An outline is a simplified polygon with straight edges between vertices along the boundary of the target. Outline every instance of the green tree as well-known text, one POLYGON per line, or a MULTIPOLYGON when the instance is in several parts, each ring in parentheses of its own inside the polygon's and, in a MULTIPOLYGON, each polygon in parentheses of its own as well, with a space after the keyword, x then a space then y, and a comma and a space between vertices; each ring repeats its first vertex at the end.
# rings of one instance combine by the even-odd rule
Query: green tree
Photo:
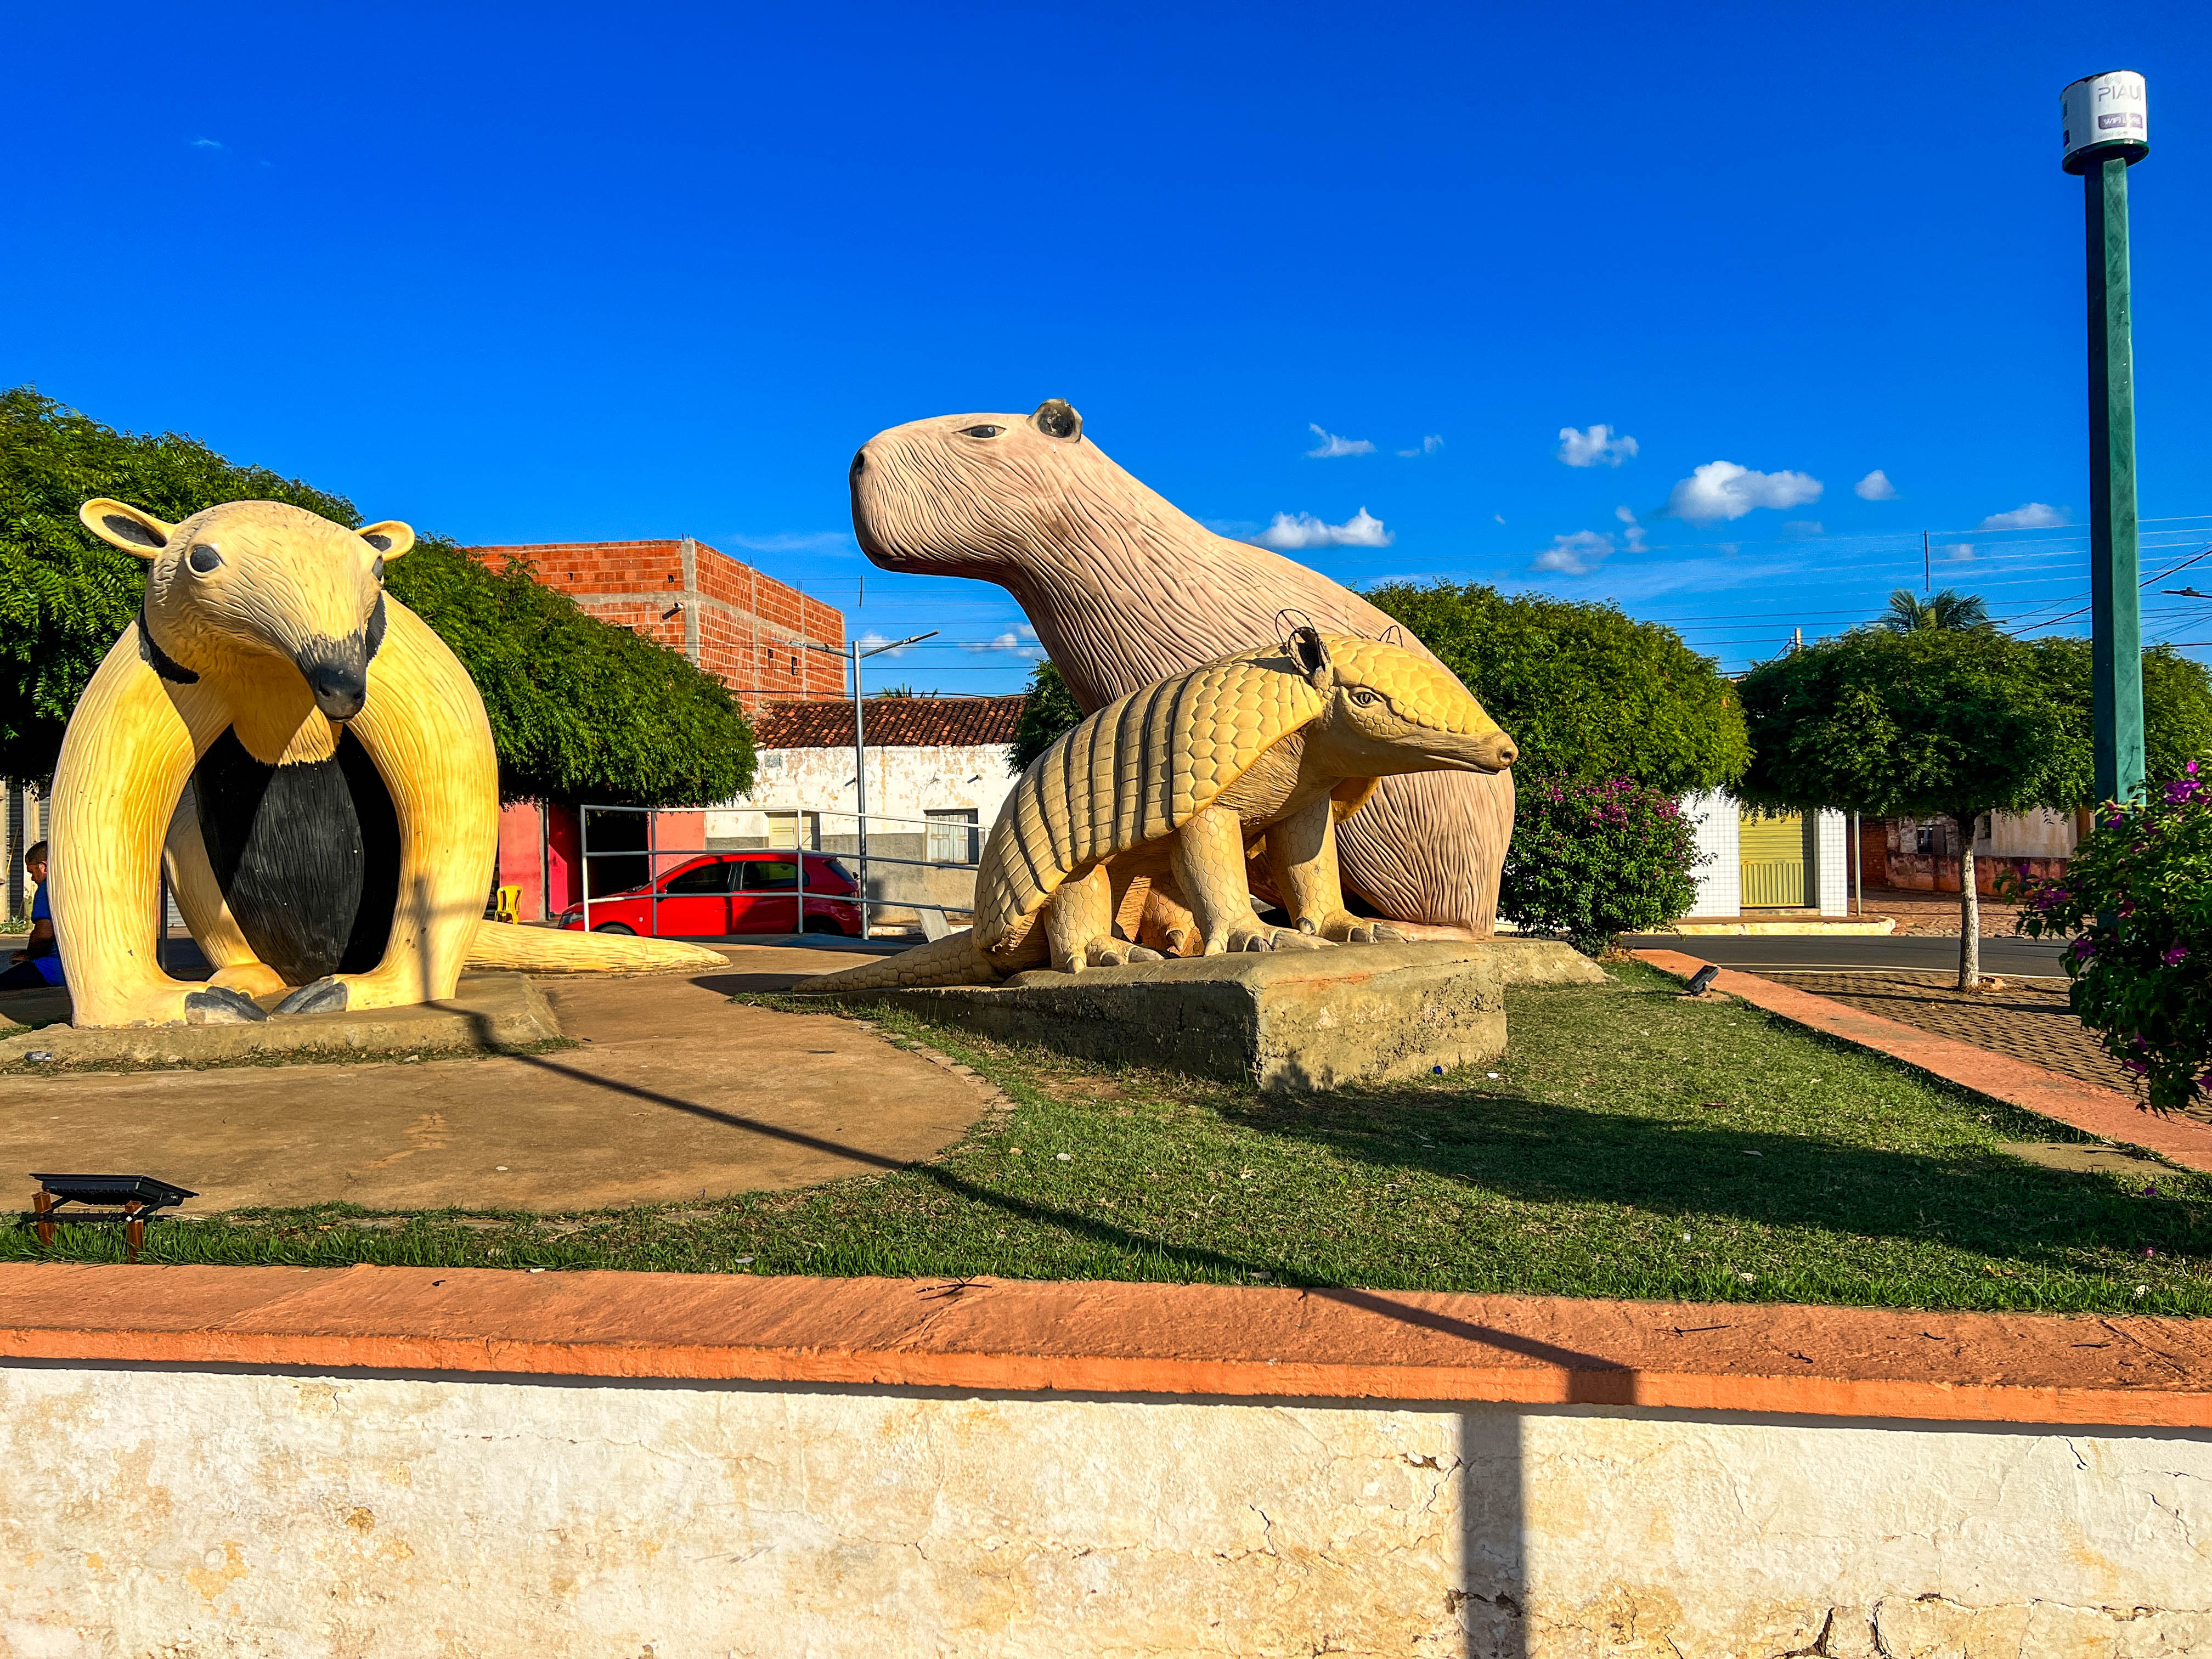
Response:
MULTIPOLYGON (((753 763, 750 726, 726 689, 672 651, 587 615, 565 596, 535 583, 526 568, 495 572, 440 537, 427 535, 389 570, 390 590, 437 631, 468 669, 483 698, 499 753, 503 793, 628 805, 678 805, 728 799, 750 786, 753 763)), ((173 522, 222 502, 249 499, 287 501, 350 526, 362 521, 350 501, 261 468, 236 465, 189 436, 118 433, 26 387, 0 393, 0 776, 35 781, 51 775, 67 718, 94 669, 143 603, 143 564, 88 535, 76 518, 82 501, 100 495, 126 500, 173 522)))
POLYGON ((1869 626, 1759 664, 1738 684, 1755 757, 1737 793, 1751 804, 1784 808, 1817 805, 1883 816, 1944 817, 1957 823, 1962 845, 1960 988, 1978 985, 1978 911, 1972 845, 1975 821, 1984 812, 2071 805, 2089 787, 2091 760, 2087 732, 2057 696, 2034 648, 1991 630, 1895 632, 1869 626))
POLYGON ((1018 776, 1062 733, 1078 725, 1084 716, 1058 671, 1048 660, 1036 665, 1024 695, 1024 702, 1009 763, 1009 773, 1018 776))
MULTIPOLYGON (((2181 656, 2171 647, 2160 646, 2144 652, 2142 660, 2148 782, 2156 787, 2181 778, 2192 760, 2212 769, 2212 673, 2203 665, 2181 656)), ((2093 657, 2090 640, 2052 637, 2033 641, 2032 647, 2054 696, 2065 708, 2078 731, 2093 731, 2093 657)), ((2092 805, 2086 785, 2082 797, 2067 805, 2092 805)))
POLYGON ((1367 592, 1369 600, 1412 629, 1468 685, 1520 748, 1516 775, 1531 781, 1592 782, 1622 778, 1673 795, 1728 784, 1742 774, 1750 757, 1742 710, 1714 660, 1692 652, 1670 628, 1632 620, 1615 605, 1565 601, 1531 594, 1507 599, 1487 585, 1389 583, 1367 592))
POLYGON ((1898 634, 1926 631, 1964 631, 1992 628, 1983 599, 1947 589, 1923 599, 1906 587, 1893 591, 1886 613, 1877 621, 1879 626, 1898 634))

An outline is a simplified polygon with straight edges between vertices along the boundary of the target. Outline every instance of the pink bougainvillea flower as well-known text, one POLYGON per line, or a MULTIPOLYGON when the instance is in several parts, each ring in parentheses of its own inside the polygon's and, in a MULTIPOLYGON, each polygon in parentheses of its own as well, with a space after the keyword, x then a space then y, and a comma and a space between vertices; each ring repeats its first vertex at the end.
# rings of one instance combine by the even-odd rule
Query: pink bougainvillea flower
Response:
POLYGON ((2179 944, 2173 944, 2160 954, 2160 961, 2168 967, 2178 965, 2187 958, 2190 953, 2186 947, 2179 944))

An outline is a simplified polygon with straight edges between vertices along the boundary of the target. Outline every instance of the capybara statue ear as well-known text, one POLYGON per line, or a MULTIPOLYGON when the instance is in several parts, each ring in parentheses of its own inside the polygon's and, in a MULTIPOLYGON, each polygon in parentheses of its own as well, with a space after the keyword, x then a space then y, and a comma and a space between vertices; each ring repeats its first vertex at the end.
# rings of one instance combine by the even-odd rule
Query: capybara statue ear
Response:
POLYGON ((356 533, 374 548, 382 559, 388 560, 402 556, 415 545, 415 534, 410 526, 402 521, 385 521, 359 529, 356 533))
POLYGON ((1079 414, 1066 401, 1057 398, 1048 398, 1040 405, 1031 418, 1037 428, 1048 436, 1065 440, 1080 440, 1082 422, 1079 414))
POLYGON ((174 526, 135 507, 109 498, 96 498, 83 504, 79 512, 80 520, 89 531, 110 544, 148 560, 164 550, 173 532, 174 526))

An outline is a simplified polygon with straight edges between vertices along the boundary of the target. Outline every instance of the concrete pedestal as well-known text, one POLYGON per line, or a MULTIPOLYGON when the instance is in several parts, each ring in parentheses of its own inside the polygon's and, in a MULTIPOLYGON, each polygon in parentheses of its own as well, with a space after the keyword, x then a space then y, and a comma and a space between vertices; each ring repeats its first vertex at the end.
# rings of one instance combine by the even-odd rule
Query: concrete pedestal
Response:
POLYGON ((525 1047, 561 1037, 561 1030, 544 996, 536 985, 519 974, 465 974, 452 1000, 354 1012, 346 1011, 288 1016, 253 1024, 88 1029, 51 1025, 0 1041, 0 1068, 22 1064, 32 1052, 49 1054, 56 1065, 220 1061, 261 1055, 348 1050, 371 1053, 468 1052, 525 1047))
POLYGON ((1274 1091, 1317 1091, 1494 1060, 1507 1042, 1503 992, 1505 984, 1591 982, 1604 977, 1595 964, 1560 944, 1526 939, 1461 943, 1388 944, 1223 956, 1065 973, 1032 969, 997 986, 895 989, 853 994, 1006 1041, 1039 1044, 1079 1058, 1158 1066, 1274 1091))

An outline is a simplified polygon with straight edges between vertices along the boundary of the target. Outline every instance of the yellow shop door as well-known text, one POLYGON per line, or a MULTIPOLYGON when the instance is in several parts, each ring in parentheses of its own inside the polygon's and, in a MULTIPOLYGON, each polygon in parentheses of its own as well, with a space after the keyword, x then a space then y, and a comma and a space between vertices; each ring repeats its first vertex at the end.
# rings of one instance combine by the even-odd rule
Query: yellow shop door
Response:
POLYGON ((1807 904, 1808 825, 1802 815, 1758 816, 1745 812, 1739 817, 1741 906, 1745 908, 1802 908, 1807 904))

